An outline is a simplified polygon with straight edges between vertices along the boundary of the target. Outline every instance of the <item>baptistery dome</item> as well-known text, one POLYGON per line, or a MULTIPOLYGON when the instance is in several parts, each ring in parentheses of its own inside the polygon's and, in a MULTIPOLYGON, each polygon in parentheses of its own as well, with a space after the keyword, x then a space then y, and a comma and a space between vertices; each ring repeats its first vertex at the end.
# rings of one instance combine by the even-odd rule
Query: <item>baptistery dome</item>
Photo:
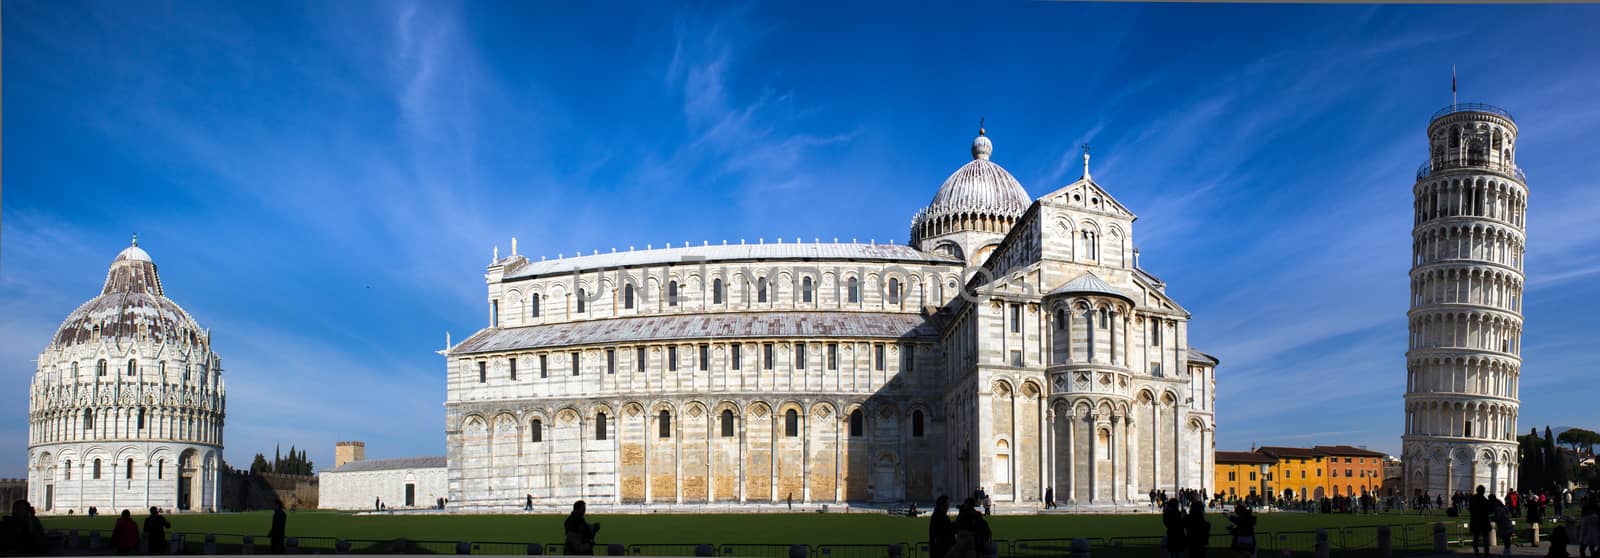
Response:
POLYGON ((972 159, 947 178, 927 207, 919 211, 913 220, 911 231, 912 244, 922 250, 965 260, 974 265, 982 262, 990 247, 1004 236, 1032 203, 1032 199, 1017 179, 1002 167, 990 160, 994 145, 981 128, 971 147, 972 159))
POLYGON ((101 293, 70 312, 40 356, 30 392, 29 499, 42 514, 84 513, 93 506, 107 513, 123 508, 144 509, 154 505, 169 510, 214 510, 217 504, 225 399, 220 358, 212 351, 210 334, 165 293, 152 258, 135 241, 112 261, 101 293))

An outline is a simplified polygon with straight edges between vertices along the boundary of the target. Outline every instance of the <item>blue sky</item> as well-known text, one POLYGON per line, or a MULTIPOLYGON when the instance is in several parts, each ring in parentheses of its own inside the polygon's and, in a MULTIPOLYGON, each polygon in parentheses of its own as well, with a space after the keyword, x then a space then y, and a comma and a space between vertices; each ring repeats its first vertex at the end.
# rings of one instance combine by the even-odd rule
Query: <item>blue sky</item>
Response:
POLYGON ((703 240, 814 237, 905 242, 910 217, 967 156, 979 116, 986 117, 995 156, 1036 196, 1079 176, 1078 144, 1094 144, 1095 178, 1141 217, 1133 231, 1144 262, 1194 314, 1191 345, 1219 356, 1219 445, 1349 443, 1394 452, 1400 443, 1411 188, 1429 114, 1449 102, 1450 65, 1458 65, 1462 99, 1504 105, 1520 122, 1519 158, 1532 188, 1521 425, 1597 426, 1592 283, 1600 276, 1596 136, 1600 128, 1600 6, 1328 6, 779 2, 734 6, 657 3, 414 2, 202 3, 10 1, 3 10, 4 184, 0 224, 0 477, 24 474, 28 385, 35 359, 64 315, 97 292, 111 259, 134 231, 159 264, 168 293, 213 332, 228 387, 227 458, 236 464, 294 443, 326 465, 336 440, 365 439, 371 458, 443 453, 444 332, 463 338, 485 322, 483 271, 494 245, 536 256, 703 240))

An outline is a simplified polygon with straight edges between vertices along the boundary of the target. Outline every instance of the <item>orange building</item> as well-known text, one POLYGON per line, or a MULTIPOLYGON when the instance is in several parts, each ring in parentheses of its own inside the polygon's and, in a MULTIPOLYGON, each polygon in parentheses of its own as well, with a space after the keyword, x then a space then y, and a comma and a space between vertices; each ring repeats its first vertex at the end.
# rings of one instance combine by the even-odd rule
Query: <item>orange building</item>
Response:
POLYGON ((1318 499, 1330 495, 1325 487, 1326 471, 1323 455, 1318 451, 1307 448, 1264 446, 1255 451, 1274 459, 1268 478, 1267 491, 1277 497, 1297 500, 1318 499))
POLYGON ((1330 496, 1359 496, 1364 493, 1378 493, 1383 483, 1383 467, 1386 454, 1346 445, 1337 446, 1314 446, 1313 450, 1323 454, 1326 473, 1326 486, 1330 496))
POLYGON ((1217 492, 1233 498, 1242 498, 1252 495, 1260 495, 1265 492, 1266 478, 1275 459, 1258 453, 1227 451, 1215 451, 1215 475, 1214 484, 1217 492))

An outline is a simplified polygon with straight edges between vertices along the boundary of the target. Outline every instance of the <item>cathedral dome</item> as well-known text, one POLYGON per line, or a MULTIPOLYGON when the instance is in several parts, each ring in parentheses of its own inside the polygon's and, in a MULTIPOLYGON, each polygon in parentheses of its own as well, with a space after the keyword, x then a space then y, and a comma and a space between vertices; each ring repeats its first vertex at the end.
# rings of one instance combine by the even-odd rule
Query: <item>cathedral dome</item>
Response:
POLYGON ((194 319, 176 303, 165 296, 155 265, 149 254, 138 246, 136 237, 133 244, 118 254, 111 264, 101 294, 83 304, 66 317, 53 338, 53 346, 63 348, 103 339, 121 344, 129 341, 142 340, 157 344, 169 343, 186 344, 202 343, 204 333, 194 319))
POLYGON ((947 178, 927 207, 918 212, 913 222, 913 231, 923 230, 927 224, 946 217, 965 216, 993 217, 1013 220, 1020 217, 1033 201, 1021 184, 1007 170, 989 160, 993 149, 991 141, 981 129, 979 136, 974 139, 971 149, 973 160, 964 165, 947 178))

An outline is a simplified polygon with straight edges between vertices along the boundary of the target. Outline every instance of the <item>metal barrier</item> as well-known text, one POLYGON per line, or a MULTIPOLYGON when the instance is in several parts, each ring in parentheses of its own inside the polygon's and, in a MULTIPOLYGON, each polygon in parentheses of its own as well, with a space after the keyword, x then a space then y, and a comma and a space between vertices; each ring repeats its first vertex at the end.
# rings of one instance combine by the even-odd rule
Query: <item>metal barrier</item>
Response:
MULTIPOLYGON (((1016 557, 1049 556, 1054 557, 1071 556, 1072 550, 1073 538, 1050 538, 1048 539, 1019 539, 1011 541, 1010 546, 1009 556, 1016 557)), ((1091 549, 1100 549, 1102 541, 1090 538, 1091 549)))
MULTIPOLYGON (((1316 544, 1316 531, 1283 531, 1268 534, 1265 538, 1266 546, 1260 546, 1262 537, 1258 533, 1258 551, 1263 548, 1277 555, 1290 556, 1315 556, 1316 544)), ((1332 536, 1330 532, 1330 544, 1332 544, 1332 536)))
POLYGON ((628 554, 638 556, 665 556, 688 557, 697 556, 697 549, 702 545, 693 543, 681 544, 659 544, 632 544, 627 547, 628 554))
POLYGON ((1124 558, 1147 558, 1153 556, 1161 556, 1165 537, 1161 536, 1143 536, 1139 537, 1113 537, 1104 539, 1102 544, 1096 544, 1096 541, 1091 541, 1091 552, 1093 556, 1099 557, 1124 558))
POLYGON ((843 544, 817 545, 814 549, 814 556, 821 558, 892 558, 909 556, 910 546, 901 542, 891 544, 843 544), (898 547, 898 553, 893 552, 890 547, 898 547))
POLYGON ((805 545, 775 544, 726 544, 718 546, 718 555, 728 557, 751 558, 791 558, 791 548, 798 546, 802 548, 805 552, 804 556, 810 556, 810 549, 805 545))
POLYGON ((471 554, 478 554, 505 555, 525 555, 527 548, 527 543, 523 542, 487 541, 471 543, 471 554))

